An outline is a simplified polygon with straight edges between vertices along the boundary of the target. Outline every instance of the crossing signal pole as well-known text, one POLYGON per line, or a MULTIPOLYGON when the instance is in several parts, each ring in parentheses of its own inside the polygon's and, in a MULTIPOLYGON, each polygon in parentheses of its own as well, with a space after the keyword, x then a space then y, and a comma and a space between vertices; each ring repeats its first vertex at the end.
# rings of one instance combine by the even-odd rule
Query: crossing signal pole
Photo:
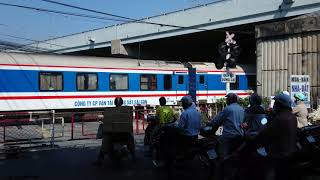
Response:
MULTIPOLYGON (((228 94, 230 90, 230 83, 234 83, 233 81, 231 82, 231 80, 224 80, 223 76, 228 77, 235 77, 230 70, 230 68, 236 68, 236 66, 238 59, 237 57, 240 55, 241 50, 239 46, 233 38, 234 38, 235 34, 231 34, 228 32, 226 32, 226 37, 225 42, 220 43, 219 46, 219 53, 221 56, 215 61, 215 65, 217 69, 222 69, 225 65, 226 67, 226 74, 223 74, 222 77, 222 82, 226 83, 226 94, 228 94)), ((231 78, 226 78, 229 79, 231 78)))

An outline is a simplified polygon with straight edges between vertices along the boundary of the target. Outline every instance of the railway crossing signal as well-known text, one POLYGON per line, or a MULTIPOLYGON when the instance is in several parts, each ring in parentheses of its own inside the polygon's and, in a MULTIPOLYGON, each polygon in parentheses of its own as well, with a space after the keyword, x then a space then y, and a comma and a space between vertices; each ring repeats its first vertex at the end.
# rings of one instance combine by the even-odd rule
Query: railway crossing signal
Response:
POLYGON ((237 58, 240 54, 241 50, 239 46, 240 45, 237 45, 235 40, 233 40, 233 39, 235 35, 233 34, 229 34, 229 32, 226 32, 226 37, 225 42, 220 43, 219 46, 219 54, 221 55, 215 62, 216 68, 218 69, 222 69, 226 62, 226 67, 231 68, 235 68, 238 60, 238 58, 237 58))

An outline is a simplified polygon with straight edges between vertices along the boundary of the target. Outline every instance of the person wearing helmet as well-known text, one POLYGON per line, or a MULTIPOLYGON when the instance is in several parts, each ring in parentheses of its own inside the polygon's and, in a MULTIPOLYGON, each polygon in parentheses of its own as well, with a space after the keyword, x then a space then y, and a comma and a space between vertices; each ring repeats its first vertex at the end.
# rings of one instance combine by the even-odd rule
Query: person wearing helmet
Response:
POLYGON ((218 155, 220 160, 215 171, 215 179, 231 178, 231 173, 230 173, 232 165, 224 161, 229 155, 239 147, 242 142, 243 137, 244 133, 243 129, 241 128, 241 124, 243 123, 245 115, 244 109, 238 104, 238 98, 237 94, 233 93, 229 93, 225 96, 226 98, 227 106, 210 121, 207 125, 212 126, 215 132, 221 125, 223 128, 222 136, 218 137, 218 144, 217 149, 218 155))
POLYGON ((223 131, 221 136, 219 139, 219 155, 222 159, 232 152, 235 147, 239 143, 235 143, 233 142, 240 140, 238 139, 242 139, 244 133, 242 127, 241 129, 241 125, 243 122, 245 117, 245 113, 243 108, 238 104, 238 96, 234 93, 230 93, 226 95, 227 107, 226 107, 208 123, 208 125, 213 127, 213 129, 218 129, 219 125, 223 127, 223 131))
POLYGON ((262 102, 262 97, 255 93, 251 95, 250 94, 249 101, 250 107, 245 110, 245 118, 244 123, 242 126, 246 129, 246 133, 245 134, 251 136, 249 135, 254 135, 264 126, 261 122, 263 118, 266 118, 266 113, 263 107, 261 106, 262 102))
MULTIPOLYGON (((110 153, 112 154, 114 145, 114 143, 118 141, 115 139, 126 139, 127 143, 127 148, 131 154, 132 155, 132 159, 135 160, 135 146, 134 137, 132 133, 128 132, 112 132, 107 133, 102 130, 103 134, 102 138, 102 142, 99 154, 97 160, 92 164, 96 166, 101 166, 103 163, 103 159, 104 161, 105 154, 110 153)), ((114 101, 114 105, 118 108, 122 106, 123 104, 123 99, 120 97, 116 97, 114 101)))
POLYGON ((293 109, 293 113, 297 118, 297 126, 298 128, 302 128, 308 125, 308 119, 307 121, 308 116, 308 112, 307 108, 304 103, 305 98, 304 94, 300 93, 296 93, 295 95, 294 93, 295 102, 296 106, 293 109))
POLYGON ((292 110, 291 106, 292 102, 290 96, 281 93, 274 97, 275 103, 274 102, 275 110, 273 117, 272 115, 272 120, 268 126, 260 131, 257 136, 253 139, 254 144, 265 147, 266 151, 268 154, 268 159, 269 163, 264 163, 272 165, 269 167, 274 171, 277 179, 291 179, 289 169, 289 160, 294 154, 296 150, 297 134, 297 118, 292 114, 292 110))
POLYGON ((181 142, 183 146, 187 146, 192 144, 198 139, 198 135, 200 131, 201 125, 201 116, 199 112, 197 110, 195 106, 191 97, 189 96, 183 96, 181 100, 182 106, 184 110, 181 114, 177 125, 182 131, 181 142))
POLYGON ((282 91, 282 93, 287 95, 290 96, 290 93, 287 91, 282 91))

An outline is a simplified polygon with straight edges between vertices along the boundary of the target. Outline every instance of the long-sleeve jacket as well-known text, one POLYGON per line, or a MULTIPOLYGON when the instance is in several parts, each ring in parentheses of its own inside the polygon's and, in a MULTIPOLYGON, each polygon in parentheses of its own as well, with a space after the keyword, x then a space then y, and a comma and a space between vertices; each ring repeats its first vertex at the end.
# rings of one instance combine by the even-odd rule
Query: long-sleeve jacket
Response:
POLYGON ((272 157, 279 158, 287 157, 291 155, 296 151, 297 131, 297 120, 290 110, 284 110, 276 112, 269 126, 264 129, 256 136, 255 141, 256 143, 264 146, 267 148, 268 152, 272 157))
POLYGON ((308 125, 307 116, 308 118, 308 111, 305 105, 303 104, 297 104, 299 105, 295 105, 297 106, 291 109, 293 109, 293 113, 297 118, 297 127, 300 128, 304 127, 308 125))
POLYGON ((208 123, 215 127, 223 125, 223 129, 222 136, 227 138, 231 138, 239 136, 243 136, 244 133, 242 127, 241 129, 241 124, 243 123, 245 115, 244 109, 243 109, 239 104, 235 103, 229 105, 208 123))
POLYGON ((245 111, 245 118, 244 122, 248 124, 247 132, 245 132, 249 134, 252 133, 256 133, 263 127, 263 123, 262 125, 261 121, 264 118, 266 118, 266 113, 262 106, 254 106, 247 108, 245 111))
POLYGON ((183 111, 178 122, 178 127, 182 129, 183 130, 183 134, 187 136, 195 136, 199 134, 201 126, 201 116, 200 114, 194 106, 192 105, 183 111))

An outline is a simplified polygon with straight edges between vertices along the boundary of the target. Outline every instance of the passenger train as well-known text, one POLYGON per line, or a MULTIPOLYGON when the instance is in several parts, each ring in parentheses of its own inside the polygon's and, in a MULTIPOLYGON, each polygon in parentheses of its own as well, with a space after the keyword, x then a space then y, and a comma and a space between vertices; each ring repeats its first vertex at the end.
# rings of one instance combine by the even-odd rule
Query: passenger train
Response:
MULTIPOLYGON (((123 97, 125 105, 133 105, 142 104, 157 105, 159 97, 164 96, 167 100, 167 104, 172 105, 176 105, 180 99, 188 93, 189 83, 188 68, 181 62, 130 59, 120 58, 72 56, 66 55, 54 55, 23 53, 14 53, 0 52, 0 111, 19 111, 63 109, 81 109, 100 108, 113 106, 113 101, 115 97, 123 97)), ((197 101, 204 100, 208 103, 213 103, 217 99, 225 96, 226 92, 226 84, 221 82, 221 74, 225 73, 225 69, 218 70, 213 63, 204 62, 188 63, 196 69, 196 79, 197 101)), ((243 65, 231 70, 236 76, 237 82, 230 85, 231 91, 238 93, 239 96, 247 96, 249 90, 255 86, 255 68, 243 65)))

